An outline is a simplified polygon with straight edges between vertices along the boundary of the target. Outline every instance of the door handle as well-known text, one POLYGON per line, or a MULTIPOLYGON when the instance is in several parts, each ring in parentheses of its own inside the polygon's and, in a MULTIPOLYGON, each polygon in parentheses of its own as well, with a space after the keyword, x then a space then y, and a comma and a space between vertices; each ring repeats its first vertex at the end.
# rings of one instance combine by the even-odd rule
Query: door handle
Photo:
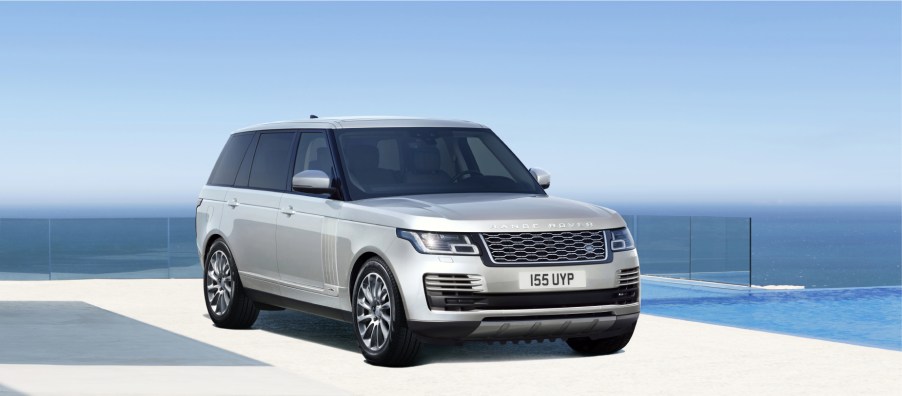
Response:
POLYGON ((239 204, 238 200, 237 198, 233 198, 232 200, 228 202, 228 205, 232 207, 233 208, 237 207, 239 204))
POLYGON ((291 216, 297 213, 293 208, 293 206, 290 206, 286 209, 281 210, 281 213, 288 215, 286 216, 291 216))

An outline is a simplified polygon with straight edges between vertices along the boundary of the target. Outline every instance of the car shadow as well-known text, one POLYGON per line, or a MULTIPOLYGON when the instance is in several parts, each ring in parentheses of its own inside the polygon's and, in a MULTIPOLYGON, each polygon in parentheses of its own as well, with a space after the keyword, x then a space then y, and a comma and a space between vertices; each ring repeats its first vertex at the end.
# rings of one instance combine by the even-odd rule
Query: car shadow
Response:
POLYGON ((282 311, 261 311, 259 316, 253 328, 306 341, 312 342, 355 353, 359 352, 351 324, 291 310, 282 311))
MULTIPOLYGON (((475 342, 467 342, 460 345, 446 345, 426 344, 422 345, 415 365, 441 363, 510 361, 523 360, 570 359, 582 357, 571 350, 563 340, 551 341, 540 342, 499 343, 475 342)), ((357 354, 359 353, 353 328, 351 324, 291 310, 283 311, 262 311, 253 328, 305 341, 312 342, 357 354)))
POLYGON ((521 342, 517 343, 507 343, 467 342, 460 345, 424 345, 417 360, 419 364, 442 363, 475 362, 496 362, 526 360, 546 360, 583 358, 570 349, 563 340, 549 341, 547 340, 541 343, 534 341, 530 343, 521 342))

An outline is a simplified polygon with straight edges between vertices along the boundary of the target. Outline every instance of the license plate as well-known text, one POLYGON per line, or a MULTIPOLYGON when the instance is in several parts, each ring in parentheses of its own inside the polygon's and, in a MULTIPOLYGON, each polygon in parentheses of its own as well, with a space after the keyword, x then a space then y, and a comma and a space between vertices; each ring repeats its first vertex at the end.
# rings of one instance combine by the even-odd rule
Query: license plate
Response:
POLYGON ((581 288, 586 287, 586 276, 585 271, 545 271, 541 272, 521 272, 519 275, 519 285, 520 289, 558 289, 581 288))

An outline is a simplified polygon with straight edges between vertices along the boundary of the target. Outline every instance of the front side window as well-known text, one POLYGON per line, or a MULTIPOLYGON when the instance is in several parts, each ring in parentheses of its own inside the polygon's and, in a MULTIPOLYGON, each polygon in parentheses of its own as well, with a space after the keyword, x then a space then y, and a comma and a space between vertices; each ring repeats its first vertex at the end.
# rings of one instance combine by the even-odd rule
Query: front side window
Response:
POLYGON ((331 152, 327 143, 325 134, 321 132, 303 132, 299 141, 297 153, 294 166, 294 174, 307 170, 320 170, 326 173, 330 178, 334 177, 334 170, 331 152))
POLYGON ((336 131, 336 140, 345 171, 350 197, 355 200, 380 197, 425 194, 460 193, 519 193, 545 195, 543 191, 528 171, 494 133, 486 129, 422 128, 370 128, 366 129, 349 129, 336 131))
POLYGON ((251 167, 248 187, 271 190, 285 190, 287 185, 292 147, 295 132, 277 132, 275 133, 261 133, 251 167))

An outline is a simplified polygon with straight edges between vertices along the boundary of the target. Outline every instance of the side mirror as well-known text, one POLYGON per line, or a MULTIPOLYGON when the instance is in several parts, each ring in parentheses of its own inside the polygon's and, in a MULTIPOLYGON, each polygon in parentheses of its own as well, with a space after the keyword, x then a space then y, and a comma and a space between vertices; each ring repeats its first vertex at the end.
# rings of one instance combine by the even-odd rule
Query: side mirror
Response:
POLYGON ((539 168, 530 168, 529 171, 543 189, 549 189, 551 182, 551 175, 547 172, 539 168))
POLYGON ((294 175, 292 179, 292 188, 294 191, 317 194, 326 193, 334 193, 335 189, 331 187, 332 181, 330 177, 324 172, 320 170, 306 170, 294 175))

